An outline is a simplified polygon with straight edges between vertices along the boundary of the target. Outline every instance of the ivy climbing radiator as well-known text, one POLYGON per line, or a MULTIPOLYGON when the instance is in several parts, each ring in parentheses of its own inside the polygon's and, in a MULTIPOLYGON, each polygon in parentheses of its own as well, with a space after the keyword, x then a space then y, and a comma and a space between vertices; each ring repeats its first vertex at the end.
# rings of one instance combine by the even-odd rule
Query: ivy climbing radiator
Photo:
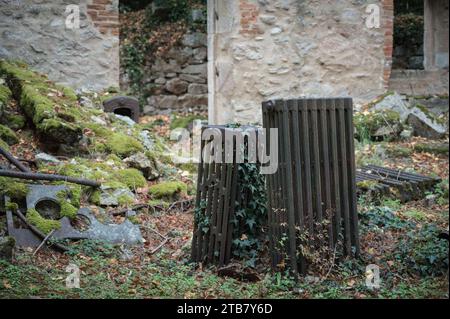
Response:
POLYGON ((331 98, 329 99, 307 99, 270 101, 263 103, 263 117, 264 127, 268 133, 265 138, 270 139, 269 127, 278 129, 279 167, 276 173, 267 176, 269 228, 271 258, 273 269, 285 265, 295 273, 305 273, 308 263, 307 246, 318 252, 324 245, 333 251, 337 250, 347 255, 358 255, 360 250, 359 245, 354 148, 353 106, 351 98, 331 98))
MULTIPOLYGON (((201 149, 203 150, 199 166, 198 175, 194 230, 192 245, 192 261, 213 264, 223 266, 229 263, 232 258, 250 261, 256 258, 258 247, 264 242, 263 235, 260 230, 267 225, 266 197, 264 177, 259 174, 259 164, 255 162, 249 164, 249 140, 246 136, 253 136, 256 144, 259 132, 253 127, 244 127, 208 126, 202 128, 202 137, 201 149), (240 159, 240 154, 242 155, 243 163, 240 159)), ((250 146, 256 146, 250 142, 250 146)))

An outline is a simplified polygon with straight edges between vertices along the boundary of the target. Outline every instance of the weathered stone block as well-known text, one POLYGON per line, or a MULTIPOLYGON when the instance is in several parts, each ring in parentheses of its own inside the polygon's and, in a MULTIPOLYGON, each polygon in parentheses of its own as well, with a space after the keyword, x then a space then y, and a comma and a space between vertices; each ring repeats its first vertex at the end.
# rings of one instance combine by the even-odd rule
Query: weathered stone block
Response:
POLYGON ((203 46, 207 46, 207 35, 204 33, 195 32, 197 33, 186 34, 183 38, 181 43, 185 46, 186 46, 195 48, 203 46))
POLYGON ((201 94, 205 94, 208 93, 208 86, 204 84, 200 84, 192 83, 194 84, 190 84, 188 88, 188 93, 191 94, 197 95, 201 94))
POLYGON ((190 108, 203 107, 208 105, 208 95, 199 95, 187 94, 178 98, 178 106, 182 108, 190 108))
POLYGON ((180 95, 187 92, 188 88, 188 82, 181 80, 179 78, 175 78, 167 82, 165 88, 167 91, 176 95, 180 95))

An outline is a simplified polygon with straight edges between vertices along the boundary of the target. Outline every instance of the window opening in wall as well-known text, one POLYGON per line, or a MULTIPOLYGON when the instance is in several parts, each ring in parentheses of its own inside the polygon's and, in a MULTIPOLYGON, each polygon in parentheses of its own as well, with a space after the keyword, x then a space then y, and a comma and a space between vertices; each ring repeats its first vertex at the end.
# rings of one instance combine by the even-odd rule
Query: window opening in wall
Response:
POLYGON ((396 0, 394 3, 395 10, 394 25, 394 41, 393 64, 393 69, 424 69, 424 0, 396 0))

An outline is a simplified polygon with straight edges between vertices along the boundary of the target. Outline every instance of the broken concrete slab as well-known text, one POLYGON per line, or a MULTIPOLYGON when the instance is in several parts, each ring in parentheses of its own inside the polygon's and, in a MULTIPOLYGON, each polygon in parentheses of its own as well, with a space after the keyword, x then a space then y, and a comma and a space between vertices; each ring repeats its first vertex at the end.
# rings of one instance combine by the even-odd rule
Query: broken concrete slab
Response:
POLYGON ((122 224, 112 224, 106 225, 98 221, 89 209, 83 208, 77 213, 87 219, 90 227, 84 231, 80 231, 74 228, 68 218, 61 219, 61 228, 54 233, 53 238, 60 239, 85 239, 105 241, 114 244, 121 244, 134 245, 143 243, 143 238, 140 230, 138 226, 133 224, 129 220, 125 220, 122 224))
POLYGON ((401 95, 397 93, 395 93, 385 97, 384 99, 374 105, 371 109, 377 111, 388 110, 397 112, 400 116, 400 120, 404 122, 408 117, 411 112, 411 106, 406 96, 401 95))
POLYGON ((427 114, 418 108, 414 107, 408 116, 407 123, 413 127, 414 135, 434 139, 439 139, 444 138, 448 130, 447 126, 437 122, 435 118, 427 114))
POLYGON ((101 189, 102 191, 100 195, 100 205, 103 206, 118 206, 119 204, 120 199, 123 198, 135 199, 135 196, 133 192, 132 192, 128 189, 115 189, 109 188, 105 186, 102 186, 101 189))

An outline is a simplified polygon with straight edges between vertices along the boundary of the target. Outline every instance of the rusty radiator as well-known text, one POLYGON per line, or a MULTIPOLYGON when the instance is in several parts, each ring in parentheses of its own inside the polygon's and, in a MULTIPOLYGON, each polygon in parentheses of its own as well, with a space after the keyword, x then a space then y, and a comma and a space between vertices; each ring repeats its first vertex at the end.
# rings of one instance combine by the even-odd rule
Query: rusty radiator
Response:
POLYGON ((304 99, 271 101, 263 103, 263 121, 267 139, 271 139, 268 128, 278 128, 279 168, 275 174, 267 176, 269 219, 269 231, 272 265, 275 269, 279 264, 286 264, 296 273, 305 273, 307 266, 307 262, 302 253, 301 247, 308 241, 319 239, 321 245, 328 245, 330 249, 341 249, 345 255, 359 255, 359 246, 354 147, 353 104, 351 98, 331 98, 329 99, 304 99))

